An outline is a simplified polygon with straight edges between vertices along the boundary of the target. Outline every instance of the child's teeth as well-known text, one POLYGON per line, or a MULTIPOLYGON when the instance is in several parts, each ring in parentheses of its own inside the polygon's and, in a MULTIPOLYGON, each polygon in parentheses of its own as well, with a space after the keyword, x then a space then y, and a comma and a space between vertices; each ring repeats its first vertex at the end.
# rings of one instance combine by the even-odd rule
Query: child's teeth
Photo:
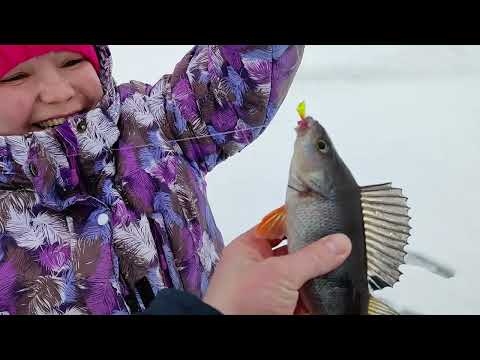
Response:
POLYGON ((63 124, 65 121, 66 120, 62 118, 60 119, 53 119, 49 120, 39 123, 39 125, 40 127, 45 128, 57 126, 63 124))

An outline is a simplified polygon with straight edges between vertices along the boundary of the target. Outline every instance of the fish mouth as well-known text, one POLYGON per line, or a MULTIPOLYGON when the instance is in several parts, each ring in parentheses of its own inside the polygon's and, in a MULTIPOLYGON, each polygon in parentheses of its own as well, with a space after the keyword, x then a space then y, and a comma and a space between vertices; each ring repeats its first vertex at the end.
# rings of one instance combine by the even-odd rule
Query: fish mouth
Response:
POLYGON ((297 122, 297 129, 306 129, 310 127, 310 125, 307 119, 302 119, 297 122))
POLYGON ((308 130, 311 126, 311 124, 308 118, 303 118, 297 122, 297 126, 295 129, 298 135, 302 135, 306 134, 308 130))
POLYGON ((306 119, 302 119, 297 122, 297 124, 299 129, 305 129, 309 127, 310 125, 306 119))

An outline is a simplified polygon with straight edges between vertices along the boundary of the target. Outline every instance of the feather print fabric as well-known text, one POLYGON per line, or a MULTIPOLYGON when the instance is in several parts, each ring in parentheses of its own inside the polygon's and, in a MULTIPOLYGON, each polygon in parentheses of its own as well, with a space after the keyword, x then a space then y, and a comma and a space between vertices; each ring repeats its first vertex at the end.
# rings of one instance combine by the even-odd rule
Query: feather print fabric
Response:
POLYGON ((139 312, 147 306, 138 285, 147 283, 154 294, 166 287, 182 289, 201 297, 223 249, 223 241, 207 201, 204 176, 218 164, 242 149, 260 135, 272 119, 285 97, 302 58, 304 46, 195 46, 178 64, 172 74, 165 75, 153 86, 134 81, 117 86, 111 75, 112 60, 108 46, 96 46, 101 64, 100 78, 105 93, 97 107, 85 113, 74 115, 58 127, 22 136, 0 136, 0 314, 128 314, 133 312, 130 299, 136 299, 139 312))

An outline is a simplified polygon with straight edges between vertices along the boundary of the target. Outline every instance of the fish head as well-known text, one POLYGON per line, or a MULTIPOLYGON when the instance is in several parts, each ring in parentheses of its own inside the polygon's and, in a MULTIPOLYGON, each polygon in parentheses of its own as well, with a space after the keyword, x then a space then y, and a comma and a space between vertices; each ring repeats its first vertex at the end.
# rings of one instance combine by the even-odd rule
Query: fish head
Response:
POLYGON ((294 188, 302 192, 315 192, 327 198, 331 196, 334 191, 335 181, 338 165, 338 155, 330 138, 326 131, 320 123, 311 117, 306 117, 299 121, 295 130, 297 134, 290 169, 289 185, 294 188))

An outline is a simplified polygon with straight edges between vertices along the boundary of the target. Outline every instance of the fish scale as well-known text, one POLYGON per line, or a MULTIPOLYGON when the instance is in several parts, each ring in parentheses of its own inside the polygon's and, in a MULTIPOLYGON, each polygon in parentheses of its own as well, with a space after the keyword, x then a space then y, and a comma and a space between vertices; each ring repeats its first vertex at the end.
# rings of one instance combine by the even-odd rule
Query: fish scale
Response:
POLYGON ((290 251, 297 251, 300 245, 304 245, 329 234, 334 233, 342 229, 341 219, 339 210, 333 202, 325 201, 320 201, 315 197, 305 197, 303 201, 299 202, 293 202, 288 200, 296 197, 298 193, 293 190, 289 189, 287 194, 287 202, 288 205, 287 222, 294 224, 287 229, 287 238, 293 240, 289 242, 290 251), (298 221, 293 221, 293 219, 298 219, 298 221))

